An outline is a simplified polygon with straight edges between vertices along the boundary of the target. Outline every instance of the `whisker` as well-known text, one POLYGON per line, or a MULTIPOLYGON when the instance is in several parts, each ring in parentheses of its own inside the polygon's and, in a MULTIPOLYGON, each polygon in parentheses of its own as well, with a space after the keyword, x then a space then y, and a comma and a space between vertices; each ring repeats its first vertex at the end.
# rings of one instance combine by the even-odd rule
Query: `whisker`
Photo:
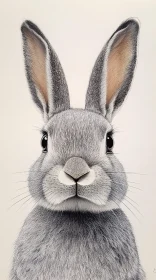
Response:
POLYGON ((30 196, 30 194, 24 197, 18 201, 16 202, 7 209, 8 210, 9 210, 18 203, 23 200, 30 196))
POLYGON ((126 197, 123 198, 126 200, 132 207, 133 205, 134 210, 135 208, 137 212, 143 217, 143 216, 137 208, 137 207, 134 206, 131 202, 126 199, 126 197))
POLYGON ((124 196, 126 197, 134 203, 139 206, 137 202, 136 202, 132 199, 126 195, 124 196))
POLYGON ((18 174, 31 173, 39 173, 40 171, 40 169, 34 170, 28 169, 30 170, 24 171, 13 172, 12 174, 18 174))
POLYGON ((35 181, 36 183, 37 179, 32 179, 34 180, 24 180, 14 182, 16 183, 23 183, 34 182, 35 181))
MULTIPOLYGON (((130 208, 122 201, 120 202, 116 197, 116 199, 128 209, 139 222, 141 221, 138 219, 138 218, 130 208)), ((116 205, 121 209, 120 205, 115 201, 113 200, 116 205)))
POLYGON ((120 171, 122 172, 118 171, 110 171, 112 172, 108 171, 107 170, 107 174, 128 174, 141 175, 148 175, 144 173, 131 172, 125 171, 120 171))
POLYGON ((140 220, 138 218, 130 208, 122 201, 121 203, 131 212, 136 219, 140 222, 140 220))
POLYGON ((17 211, 19 211, 26 203, 32 199, 32 196, 31 196, 23 203, 22 204, 17 211))
POLYGON ((19 191, 27 188, 28 190, 28 186, 23 186, 25 187, 17 188, 16 191, 19 191))
POLYGON ((128 183, 135 184, 141 184, 139 182, 129 181, 127 180, 128 183))
POLYGON ((41 128, 35 125, 35 127, 33 124, 33 127, 37 129, 41 132, 41 128))
POLYGON ((30 191, 25 191, 27 192, 24 192, 18 195, 11 199, 11 201, 24 194, 28 193, 30 191))
MULTIPOLYGON (((112 183, 116 185, 117 185, 125 186, 126 185, 118 182, 116 182, 112 180, 111 181, 112 183)), ((129 185, 127 186, 133 188, 143 191, 142 190, 142 189, 129 185)))
POLYGON ((135 193, 137 192, 133 191, 129 188, 128 187, 127 192, 135 193))
POLYGON ((129 185, 128 186, 128 187, 136 189, 142 191, 142 189, 129 185))
MULTIPOLYGON (((119 200, 114 194, 115 199, 118 201, 119 201, 119 203, 120 203, 122 204, 134 215, 136 219, 140 222, 140 221, 136 215, 134 213, 123 201, 123 199, 121 202, 119 200)), ((131 204, 134 208, 135 209, 138 211, 139 211, 136 207, 135 208, 133 204, 131 204)), ((117 202, 113 200, 114 202, 115 203, 119 206, 118 207, 120 208, 119 204, 118 204, 116 203, 117 202)), ((142 215, 140 212, 138 213, 141 215, 142 215)), ((128 202, 127 199, 126 201, 128 202)))
POLYGON ((20 180, 22 181, 17 181, 14 183, 24 183, 22 182, 26 183, 29 181, 26 180, 20 180))
POLYGON ((17 174, 28 173, 32 171, 30 170, 26 171, 22 171, 18 172, 13 172, 13 174, 17 174))

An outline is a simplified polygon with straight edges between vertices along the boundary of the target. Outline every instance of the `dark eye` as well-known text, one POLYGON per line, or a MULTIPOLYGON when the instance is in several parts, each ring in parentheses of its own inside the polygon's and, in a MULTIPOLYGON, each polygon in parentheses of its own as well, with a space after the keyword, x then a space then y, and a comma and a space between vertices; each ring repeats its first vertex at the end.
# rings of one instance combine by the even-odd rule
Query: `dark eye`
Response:
POLYGON ((114 141, 113 140, 113 136, 111 132, 109 132, 108 134, 107 132, 106 141, 106 149, 107 153, 108 153, 112 152, 114 141))
POLYGON ((47 153, 48 140, 48 136, 47 132, 43 132, 43 135, 41 141, 41 145, 43 149, 44 154, 46 151, 47 153))

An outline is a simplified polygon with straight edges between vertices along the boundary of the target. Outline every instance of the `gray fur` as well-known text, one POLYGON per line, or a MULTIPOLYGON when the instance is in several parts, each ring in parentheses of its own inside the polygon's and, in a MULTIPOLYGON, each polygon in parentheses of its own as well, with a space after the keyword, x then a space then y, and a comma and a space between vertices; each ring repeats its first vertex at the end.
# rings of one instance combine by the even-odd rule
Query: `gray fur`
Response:
POLYGON ((89 172, 90 169, 85 160, 79 157, 73 157, 69 159, 66 163, 64 167, 64 170, 66 174, 73 178, 77 180, 78 179, 89 172))
POLYGON ((52 116, 44 125, 43 130, 47 131, 48 135, 48 151, 40 156, 30 169, 29 180, 29 190, 37 205, 27 218, 23 226, 16 242, 10 280, 84 280, 89 279, 102 280, 144 280, 145 276, 140 264, 137 248, 131 226, 126 216, 120 208, 120 203, 125 197, 127 190, 127 182, 126 175, 122 166, 113 153, 106 153, 106 136, 108 132, 112 130, 112 125, 99 111, 95 112, 90 110, 76 109, 68 109, 52 116), (93 183, 81 185, 79 179, 84 180, 92 171, 95 175, 93 183), (60 172, 64 172, 67 177, 73 183, 69 184, 62 183, 59 179, 60 172), (77 182, 75 184, 74 177, 77 182))
MULTIPOLYGON (((33 279, 60 280, 79 280, 94 279, 99 280, 103 279, 108 280, 116 280, 120 279, 129 280, 133 280, 144 279, 140 277, 141 270, 134 237, 131 226, 124 213, 119 209, 98 214, 93 213, 67 212, 48 211, 41 207, 37 207, 27 218, 21 231, 19 239, 15 249, 16 255, 12 272, 18 279, 25 280, 33 279)), ((12 276, 12 280, 17 279, 12 276)))

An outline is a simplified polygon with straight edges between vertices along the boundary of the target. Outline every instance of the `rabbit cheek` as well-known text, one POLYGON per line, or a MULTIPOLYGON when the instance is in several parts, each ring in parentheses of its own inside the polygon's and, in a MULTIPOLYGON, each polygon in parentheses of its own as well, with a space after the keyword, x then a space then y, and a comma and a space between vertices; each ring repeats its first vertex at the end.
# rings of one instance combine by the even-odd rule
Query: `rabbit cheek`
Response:
POLYGON ((57 205, 61 203, 65 200, 74 196, 75 196, 75 184, 74 180, 68 180, 62 176, 61 176, 62 168, 62 166, 56 166, 50 170, 46 175, 43 180, 42 185, 45 198, 49 204, 50 203, 52 205, 57 205), (63 180, 59 179, 60 177, 60 175, 62 179, 63 180))
POLYGON ((97 205, 102 206, 106 204, 111 190, 111 181, 108 175, 104 172, 102 168, 98 166, 94 166, 92 169, 95 173, 95 178, 92 184, 85 185, 85 180, 84 183, 80 181, 80 185, 78 180, 78 184, 77 193, 79 197, 84 198, 97 205))

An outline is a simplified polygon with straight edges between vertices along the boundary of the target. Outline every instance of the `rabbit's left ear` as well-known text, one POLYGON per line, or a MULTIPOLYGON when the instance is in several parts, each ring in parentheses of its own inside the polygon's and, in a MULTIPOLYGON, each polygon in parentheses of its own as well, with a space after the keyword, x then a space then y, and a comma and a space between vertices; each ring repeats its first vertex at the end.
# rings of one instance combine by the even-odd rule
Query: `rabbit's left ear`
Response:
POLYGON ((128 20, 121 24, 108 41, 98 57, 92 72, 87 93, 86 98, 86 104, 85 108, 102 114, 110 121, 112 120, 113 114, 120 106, 123 102, 126 96, 132 81, 135 66, 136 62, 137 50, 137 39, 139 28, 138 23, 134 20, 128 20))

